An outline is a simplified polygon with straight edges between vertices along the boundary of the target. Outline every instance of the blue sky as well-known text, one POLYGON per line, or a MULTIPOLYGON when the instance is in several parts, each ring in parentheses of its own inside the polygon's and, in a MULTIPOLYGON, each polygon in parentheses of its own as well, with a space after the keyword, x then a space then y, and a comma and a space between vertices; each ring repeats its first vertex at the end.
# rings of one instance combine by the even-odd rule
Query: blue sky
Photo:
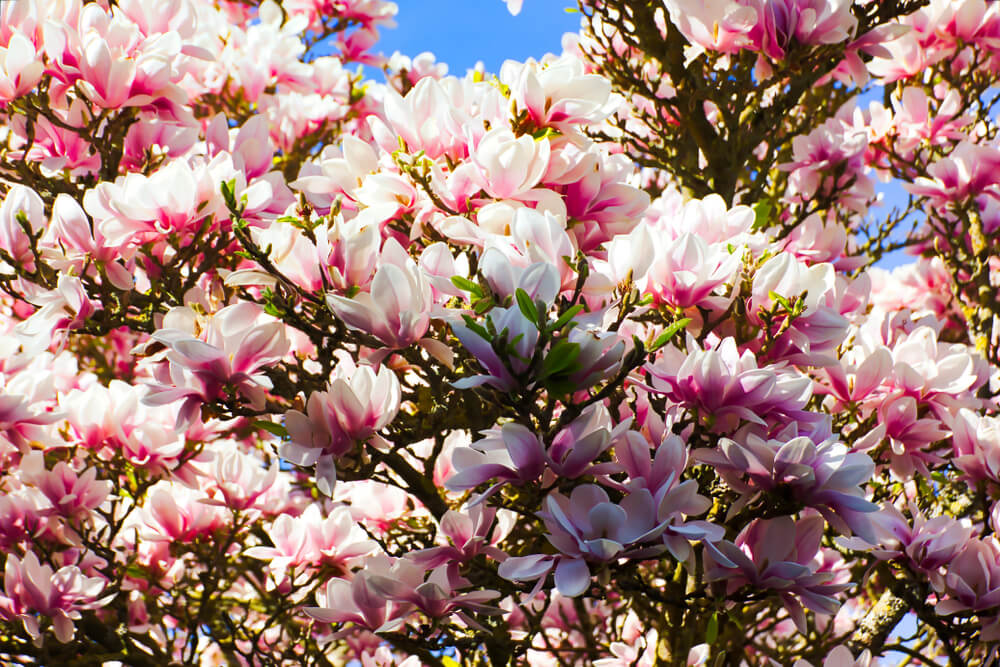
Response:
POLYGON ((505 59, 525 60, 530 57, 538 58, 548 52, 561 53, 561 36, 567 32, 577 32, 580 15, 567 13, 564 8, 576 5, 575 0, 525 0, 523 9, 517 17, 511 16, 502 0, 399 0, 398 28, 382 31, 378 49, 388 55, 397 50, 411 57, 427 50, 434 53, 438 61, 449 64, 450 73, 461 76, 481 59, 488 71, 496 72, 505 59))

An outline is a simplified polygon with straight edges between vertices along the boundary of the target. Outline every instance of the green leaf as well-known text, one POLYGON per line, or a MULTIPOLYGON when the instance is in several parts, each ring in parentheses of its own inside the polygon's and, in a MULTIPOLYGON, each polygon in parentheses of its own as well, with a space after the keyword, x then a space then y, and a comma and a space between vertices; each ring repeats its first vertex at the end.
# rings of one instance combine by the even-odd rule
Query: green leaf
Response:
POLYGON ((545 379, 556 375, 569 373, 575 370, 580 352, 580 347, 578 343, 572 343, 565 341, 560 341, 551 348, 542 363, 539 379, 545 379))
POLYGON ((719 625, 718 616, 718 612, 714 612, 708 622, 705 635, 705 642, 710 645, 715 643, 718 637, 719 625))
POLYGON ((452 284, 460 290, 468 292, 477 297, 483 297, 484 295, 483 291, 480 285, 468 279, 461 276, 453 276, 451 279, 452 284))
POLYGON ((691 318, 683 318, 669 326, 655 339, 649 351, 656 351, 662 347, 674 337, 677 333, 685 328, 691 322, 691 318))
POLYGON ((792 310, 792 306, 787 298, 773 291, 769 291, 769 297, 775 302, 782 306, 785 310, 790 311, 792 310))
POLYGON ((235 197, 235 187, 236 183, 234 178, 230 181, 221 183, 221 192, 230 211, 235 211, 237 207, 235 197))
POLYGON ((523 315, 537 327, 539 326, 539 317, 535 305, 526 291, 521 288, 517 288, 515 294, 516 301, 519 308, 523 315))
POLYGON ((557 319, 556 322, 548 327, 548 331, 556 331, 561 329, 577 314, 584 309, 583 304, 577 304, 570 308, 557 319))
POLYGON ((752 229, 756 231, 764 230, 768 226, 773 208, 773 206, 769 201, 764 200, 756 202, 751 208, 754 211, 755 217, 752 229))
POLYGON ((487 330, 470 316, 462 314, 462 316, 468 329, 474 332, 486 341, 490 341, 492 337, 487 330))
POLYGON ((494 305, 492 298, 486 297, 480 299, 473 304, 473 311, 478 314, 482 315, 492 308, 494 305))
POLYGON ((252 423, 254 427, 268 432, 279 437, 283 438, 288 436, 288 430, 282 425, 274 422, 263 420, 256 420, 252 423))
POLYGON ((20 209, 15 215, 15 219, 26 233, 31 233, 31 227, 30 222, 25 211, 20 209))

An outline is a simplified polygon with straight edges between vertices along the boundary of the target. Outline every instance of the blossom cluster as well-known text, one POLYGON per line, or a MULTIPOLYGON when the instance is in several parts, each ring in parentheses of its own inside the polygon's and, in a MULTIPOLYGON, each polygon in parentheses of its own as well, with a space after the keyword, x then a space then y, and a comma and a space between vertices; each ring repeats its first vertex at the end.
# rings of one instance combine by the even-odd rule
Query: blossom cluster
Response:
POLYGON ((961 664, 985 660, 1000 639, 1000 188, 996 120, 988 92, 996 88, 999 9, 982 1, 863 3, 784 0, 581 2, 582 34, 565 39, 564 53, 453 77, 432 57, 377 53, 378 30, 394 27, 395 4, 382 0, 208 1, 196 0, 19 0, 0 4, 0 575, 0 659, 25 664, 233 665, 597 664, 865 665, 897 650, 961 664), (902 181, 909 204, 879 218, 880 183, 902 181), (873 266, 885 253, 908 247, 918 259, 892 271, 873 266), (855 95, 874 81, 886 87, 885 101, 862 106, 855 95), (907 615, 917 639, 888 639, 907 615), (385 82, 363 79, 381 66, 385 82))

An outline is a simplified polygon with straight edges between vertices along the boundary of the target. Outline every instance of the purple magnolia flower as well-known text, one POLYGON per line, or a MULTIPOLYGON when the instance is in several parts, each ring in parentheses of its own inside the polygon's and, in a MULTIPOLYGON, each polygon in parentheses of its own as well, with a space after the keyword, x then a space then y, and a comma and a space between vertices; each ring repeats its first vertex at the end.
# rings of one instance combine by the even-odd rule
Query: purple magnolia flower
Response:
POLYGON ((657 520, 657 508, 651 493, 644 488, 629 494, 619 503, 612 502, 603 488, 589 483, 575 488, 568 498, 557 492, 550 493, 545 502, 545 511, 539 513, 549 531, 545 538, 561 553, 555 556, 540 554, 510 558, 500 565, 499 572, 503 578, 518 581, 541 580, 555 567, 555 585, 561 594, 570 597, 580 596, 589 586, 591 575, 588 563, 605 563, 623 558, 647 558, 663 551, 664 546, 652 544, 662 533, 666 524, 657 520))
POLYGON ((484 554, 497 561, 503 561, 507 555, 495 545, 507 536, 514 524, 515 514, 504 509, 498 517, 497 509, 481 504, 475 504, 460 511, 448 510, 440 522, 440 533, 447 537, 452 544, 410 552, 408 558, 428 570, 447 565, 449 576, 457 577, 458 566, 467 562, 480 554, 484 554))
POLYGON ((669 346, 657 362, 646 367, 652 376, 652 390, 664 394, 672 401, 697 412, 717 432, 733 432, 742 421, 765 425, 767 420, 778 419, 785 422, 813 419, 804 408, 811 395, 812 382, 809 378, 782 364, 759 368, 752 351, 740 353, 733 338, 725 338, 713 349, 704 349, 692 338, 688 339, 688 349, 693 350, 686 356, 669 346))
POLYGON ((495 479, 500 480, 481 497, 486 498, 506 483, 512 482, 520 485, 534 480, 541 476, 545 466, 545 449, 540 438, 526 427, 515 423, 509 423, 482 431, 483 438, 466 447, 457 447, 452 454, 452 466, 456 472, 445 482, 448 488, 455 491, 472 489, 487 481, 495 479))
POLYGON ((717 449, 701 449, 694 454, 700 462, 713 466, 730 487, 742 495, 739 506, 753 500, 761 492, 786 491, 796 501, 817 510, 841 533, 853 532, 870 541, 875 541, 870 514, 878 507, 864 498, 860 485, 873 477, 876 465, 867 454, 851 451, 834 436, 817 443, 807 436, 790 437, 787 428, 777 439, 765 439, 749 432, 741 442, 726 438, 721 439, 717 449))
POLYGON ((747 585, 754 588, 775 591, 781 598, 785 607, 801 632, 806 632, 804 606, 819 613, 834 614, 840 606, 834 595, 850 587, 851 583, 833 583, 836 573, 820 569, 818 557, 825 521, 820 515, 811 515, 798 520, 785 516, 767 520, 759 519, 753 521, 738 535, 734 543, 723 541, 716 544, 706 543, 706 578, 710 581, 726 581, 727 595, 747 585))
POLYGON ((936 591, 943 591, 944 577, 940 568, 947 566, 960 553, 974 533, 974 527, 968 519, 959 520, 945 515, 927 518, 915 507, 910 508, 912 519, 907 519, 895 505, 885 505, 872 515, 872 524, 876 539, 870 543, 858 537, 843 541, 844 546, 860 551, 867 551, 880 560, 907 560, 911 566, 926 573, 936 591))
POLYGON ((649 442, 639 433, 630 430, 615 448, 615 456, 622 468, 628 473, 628 479, 620 486, 629 492, 648 491, 652 495, 657 508, 657 519, 665 525, 662 538, 670 553, 680 561, 687 561, 693 554, 689 542, 702 540, 719 541, 724 535, 724 528, 703 520, 687 520, 686 517, 702 514, 711 507, 711 501, 697 493, 698 486, 696 481, 692 479, 681 481, 681 476, 686 468, 688 460, 688 449, 677 435, 667 435, 655 450, 651 448, 649 442))
MULTIPOLYGON (((945 581, 948 598, 937 605, 936 610, 939 614, 944 615, 966 612, 979 612, 1000 606, 1000 543, 994 535, 986 538, 973 538, 968 541, 962 551, 949 564, 945 581)), ((1000 616, 993 615, 983 619, 982 640, 993 641, 1000 639, 1000 616)))
POLYGON ((576 360, 580 368, 569 376, 569 381, 579 388, 589 388, 618 372, 626 346, 616 332, 603 331, 597 327, 589 328, 579 326, 569 331, 568 340, 579 345, 580 353, 576 360))
POLYGON ((460 609, 468 609, 489 613, 497 609, 483 603, 500 596, 496 590, 477 590, 461 593, 456 590, 471 587, 471 582, 451 572, 446 564, 431 570, 428 576, 427 570, 418 563, 408 558, 401 558, 394 562, 389 572, 382 575, 368 575, 369 585, 385 599, 413 606, 431 618, 440 618, 460 609))
POLYGON ((614 426, 610 413, 603 404, 593 404, 583 411, 579 417, 557 433, 547 451, 547 465, 559 476, 574 479, 586 474, 595 475, 607 474, 618 470, 616 465, 610 463, 596 464, 592 463, 625 434, 631 424, 631 419, 627 419, 614 426))
POLYGON ((503 359, 495 351, 491 342, 465 325, 453 323, 452 330, 463 346, 473 354, 486 373, 460 379, 452 384, 459 389, 487 385, 504 392, 512 391, 518 387, 518 382, 511 372, 518 374, 526 371, 537 342, 539 333, 535 325, 524 316, 517 305, 507 308, 495 308, 488 314, 488 320, 499 336, 507 332, 506 342, 513 344, 514 352, 503 359), (510 371, 504 362, 510 365, 510 371))
POLYGON ((483 438, 466 447, 458 448, 452 453, 452 465, 456 472, 446 483, 448 488, 455 491, 468 490, 494 479, 499 480, 479 498, 480 502, 506 483, 523 484, 538 479, 547 469, 561 477, 573 479, 586 475, 603 475, 618 471, 618 466, 612 462, 593 463, 626 432, 631 423, 630 418, 615 426, 606 408, 599 404, 594 404, 554 436, 551 444, 547 449, 540 437, 523 425, 512 423, 482 431, 483 438))
POLYGON ((394 601, 381 594, 371 582, 370 578, 391 574, 392 562, 386 555, 378 554, 368 559, 363 569, 354 574, 351 579, 331 578, 324 587, 316 592, 318 607, 305 607, 305 613, 323 623, 351 623, 371 631, 390 631, 399 627, 413 608, 411 603, 394 601))

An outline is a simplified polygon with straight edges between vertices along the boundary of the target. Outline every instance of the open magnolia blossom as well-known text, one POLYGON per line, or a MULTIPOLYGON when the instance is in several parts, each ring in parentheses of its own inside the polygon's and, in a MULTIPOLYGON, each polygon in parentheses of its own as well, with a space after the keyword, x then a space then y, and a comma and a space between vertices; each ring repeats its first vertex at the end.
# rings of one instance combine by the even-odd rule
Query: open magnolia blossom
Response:
POLYGON ((430 54, 381 54, 379 32, 395 27, 396 4, 380 0, 10 0, 0 5, 0 664, 47 666, 520 666, 747 665, 993 664, 1000 649, 1000 32, 1000 4, 977 0, 580 0, 581 33, 565 37, 563 53, 454 76, 430 54))

